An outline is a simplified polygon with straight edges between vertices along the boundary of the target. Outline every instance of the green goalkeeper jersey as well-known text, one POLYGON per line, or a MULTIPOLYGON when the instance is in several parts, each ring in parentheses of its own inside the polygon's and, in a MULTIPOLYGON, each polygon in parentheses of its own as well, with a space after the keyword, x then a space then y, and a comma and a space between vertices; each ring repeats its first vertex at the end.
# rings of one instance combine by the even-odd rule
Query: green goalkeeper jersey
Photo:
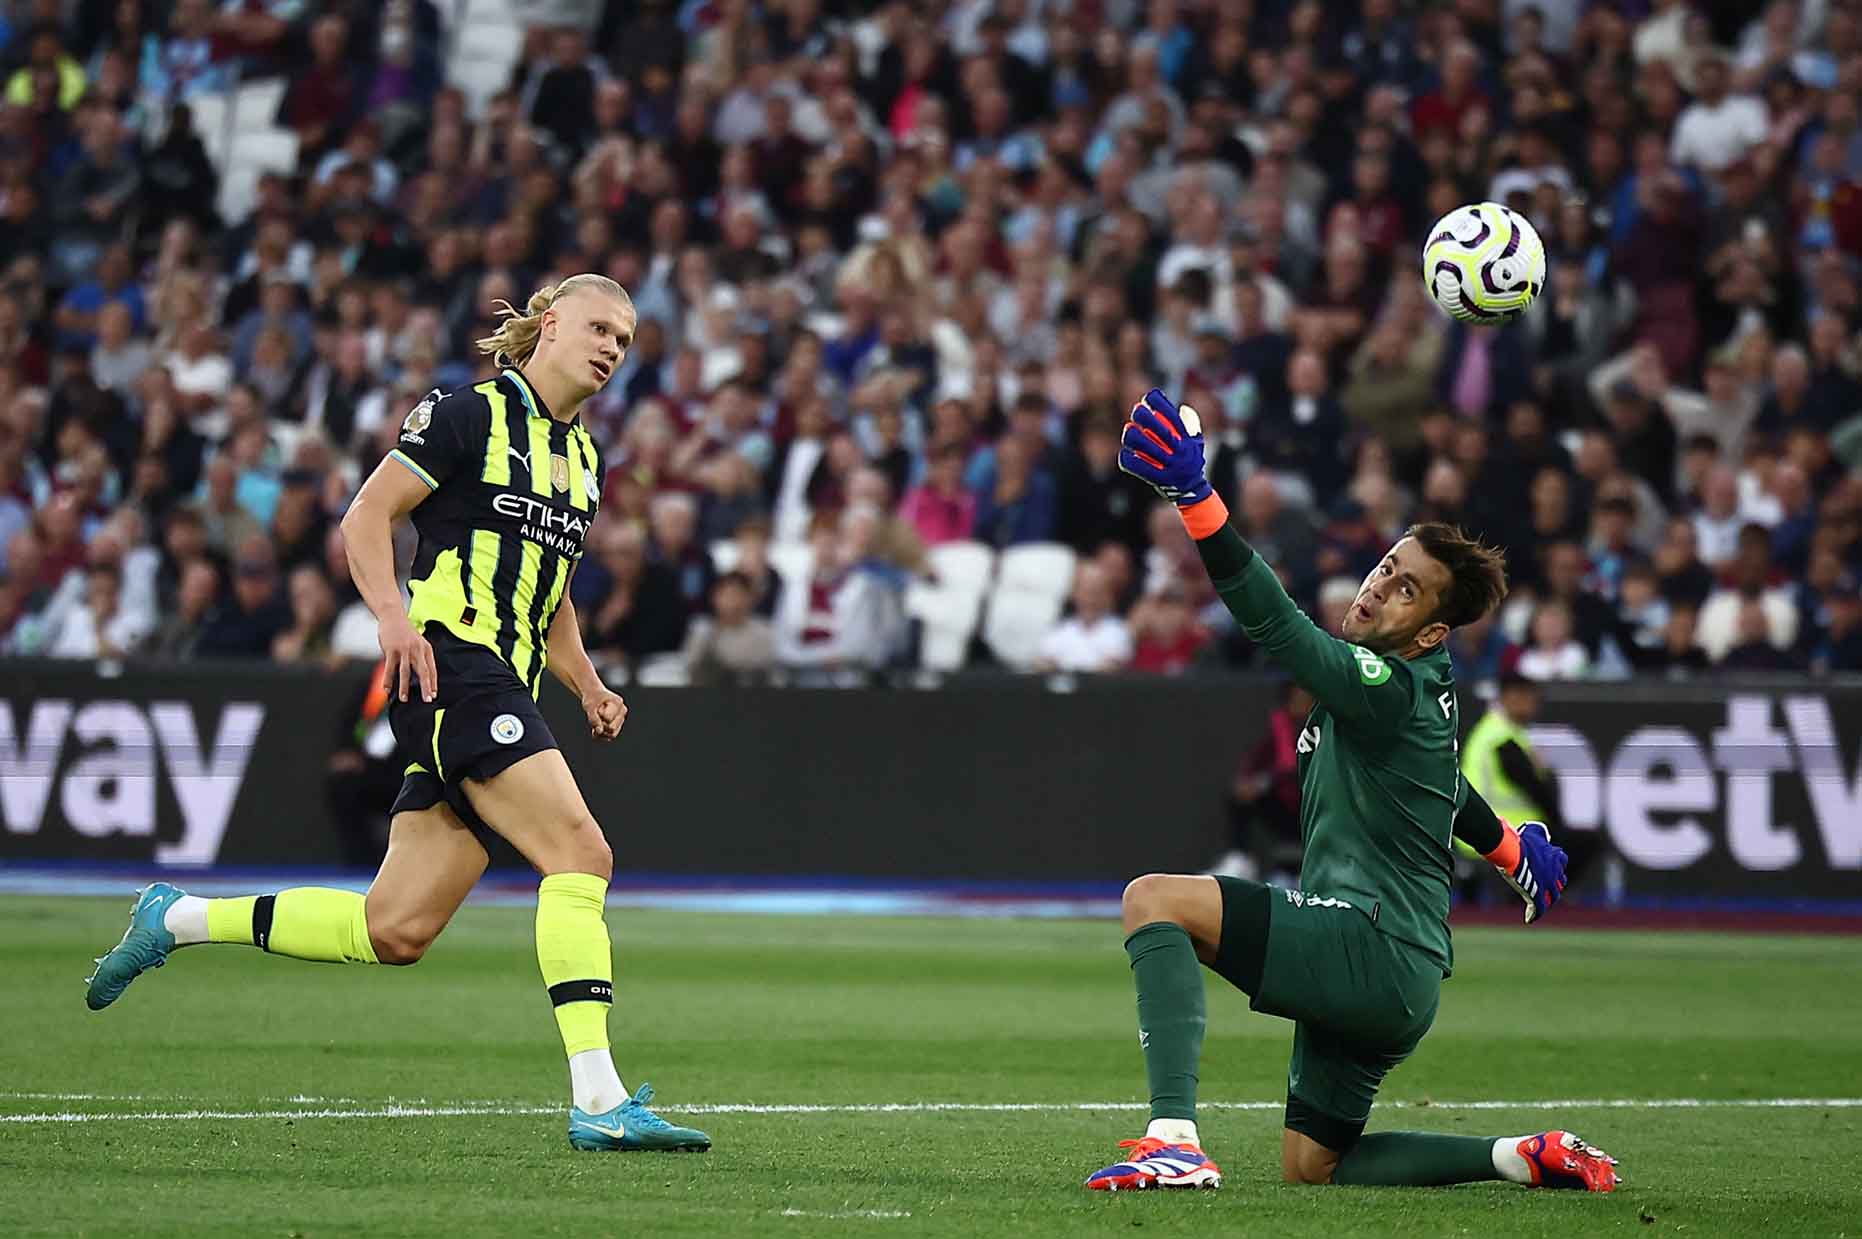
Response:
POLYGON ((1361 911, 1387 935, 1424 950, 1448 975, 1453 964, 1449 927, 1453 820, 1466 795, 1458 766, 1455 688, 1448 654, 1441 648, 1411 660, 1382 655, 1333 637, 1314 624, 1288 597, 1271 566, 1255 555, 1238 575, 1213 582, 1248 634, 1317 701, 1298 738, 1303 855, 1300 898, 1335 898, 1361 911))

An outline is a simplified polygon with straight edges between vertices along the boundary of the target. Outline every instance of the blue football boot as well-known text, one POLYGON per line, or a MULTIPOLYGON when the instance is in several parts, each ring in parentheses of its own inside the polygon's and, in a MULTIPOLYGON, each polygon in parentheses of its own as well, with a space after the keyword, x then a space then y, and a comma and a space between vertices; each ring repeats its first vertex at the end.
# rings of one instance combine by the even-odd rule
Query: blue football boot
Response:
POLYGON ((174 937, 165 927, 165 917, 169 907, 186 893, 166 882, 156 882, 142 889, 132 907, 130 925, 120 942, 96 962, 96 972, 88 979, 87 1004, 91 1010, 100 1010, 114 1002, 134 979, 150 968, 162 967, 176 944, 174 937))
POLYGON ((707 1151, 711 1145, 710 1137, 701 1131, 672 1124, 645 1107, 654 1095, 652 1085, 643 1083, 634 1096, 613 1109, 600 1114, 590 1114, 577 1107, 572 1107, 569 1120, 569 1141, 573 1148, 585 1151, 625 1151, 648 1150, 675 1151, 707 1151))

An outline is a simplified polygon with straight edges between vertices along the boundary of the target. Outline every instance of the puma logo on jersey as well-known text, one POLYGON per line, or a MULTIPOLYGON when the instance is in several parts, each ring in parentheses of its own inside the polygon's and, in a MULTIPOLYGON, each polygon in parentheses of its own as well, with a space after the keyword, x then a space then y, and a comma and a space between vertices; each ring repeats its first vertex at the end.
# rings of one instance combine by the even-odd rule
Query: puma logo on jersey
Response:
POLYGON ((508 447, 507 450, 510 456, 522 464, 527 472, 530 468, 530 458, 528 453, 519 452, 515 447, 508 447))
POLYGON ((1299 735, 1296 748, 1300 755, 1309 755, 1315 751, 1321 742, 1321 731, 1317 725, 1304 728, 1299 735))

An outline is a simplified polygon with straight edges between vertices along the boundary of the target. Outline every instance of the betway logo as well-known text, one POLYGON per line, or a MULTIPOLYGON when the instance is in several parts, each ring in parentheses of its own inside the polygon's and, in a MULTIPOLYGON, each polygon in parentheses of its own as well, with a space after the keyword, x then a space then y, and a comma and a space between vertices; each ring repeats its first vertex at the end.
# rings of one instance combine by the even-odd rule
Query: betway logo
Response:
POLYGON ((1565 724, 1534 725, 1530 735, 1541 758, 1558 773, 1561 806, 1568 824, 1582 828, 1607 827, 1609 837, 1626 861, 1649 870, 1681 870, 1701 860, 1713 848, 1714 836, 1700 816, 1724 810, 1726 848, 1735 862, 1752 871, 1791 869, 1804 858, 1805 831, 1814 830, 1831 869, 1862 870, 1862 770, 1847 774, 1827 701, 1818 695, 1787 695, 1780 700, 1784 727, 1775 726, 1772 697, 1737 694, 1726 701, 1725 725, 1711 732, 1706 745, 1692 732, 1676 726, 1647 726, 1630 733, 1603 762, 1585 735, 1565 724), (1793 775, 1800 779, 1813 821, 1779 821, 1774 810, 1774 778, 1793 775))
POLYGON ((546 502, 537 499, 511 494, 499 494, 493 501, 493 508, 504 516, 534 524, 547 531, 566 532, 580 537, 585 534, 590 522, 570 511, 556 509, 546 502))
POLYGON ((183 836, 178 842, 156 844, 155 859, 163 864, 208 864, 216 860, 242 779, 265 714, 259 703, 235 702, 224 705, 210 749, 203 754, 192 706, 178 701, 157 701, 145 707, 123 701, 95 701, 79 705, 64 699, 40 699, 20 719, 12 702, 0 701, 0 813, 10 834, 35 834, 42 827, 55 785, 62 816, 74 831, 88 837, 153 835, 157 824, 157 780, 166 776, 183 822, 183 836))

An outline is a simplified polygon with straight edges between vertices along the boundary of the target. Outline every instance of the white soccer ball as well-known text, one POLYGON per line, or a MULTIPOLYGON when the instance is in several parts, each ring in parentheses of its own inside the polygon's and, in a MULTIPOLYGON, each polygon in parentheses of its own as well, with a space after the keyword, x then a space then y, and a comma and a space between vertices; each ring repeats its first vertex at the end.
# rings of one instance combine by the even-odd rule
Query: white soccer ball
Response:
POLYGON ((1546 253, 1539 235, 1522 215, 1499 203, 1483 202, 1460 207, 1444 216, 1430 231, 1423 252, 1423 279, 1430 296, 1442 310, 1458 320, 1472 324, 1498 325, 1513 321, 1526 312, 1546 282, 1546 253))

